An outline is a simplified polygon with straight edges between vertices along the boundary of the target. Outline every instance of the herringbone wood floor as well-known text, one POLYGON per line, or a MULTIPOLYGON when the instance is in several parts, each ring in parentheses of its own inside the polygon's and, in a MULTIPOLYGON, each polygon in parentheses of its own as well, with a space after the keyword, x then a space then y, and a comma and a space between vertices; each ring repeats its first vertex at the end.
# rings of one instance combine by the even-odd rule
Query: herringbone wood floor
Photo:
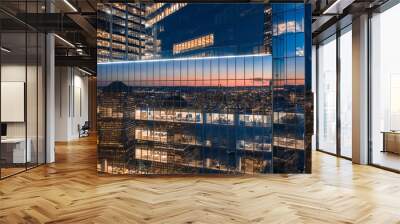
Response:
POLYGON ((227 177, 159 177, 155 178, 131 177, 98 177, 96 171, 96 143, 94 137, 83 140, 66 144, 57 144, 57 163, 40 167, 22 174, 0 181, 0 223, 175 223, 375 223, 400 223, 400 175, 381 170, 373 167, 353 165, 348 161, 320 153, 313 153, 313 175, 278 175, 227 177))

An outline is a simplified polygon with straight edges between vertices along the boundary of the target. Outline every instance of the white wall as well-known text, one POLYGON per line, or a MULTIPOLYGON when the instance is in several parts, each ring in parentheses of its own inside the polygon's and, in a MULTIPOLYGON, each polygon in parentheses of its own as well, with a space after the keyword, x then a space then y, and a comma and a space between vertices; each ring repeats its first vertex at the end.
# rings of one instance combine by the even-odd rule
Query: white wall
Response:
MULTIPOLYGON (((37 158, 39 163, 44 163, 44 152, 45 144, 44 140, 45 136, 44 125, 45 125, 44 116, 44 82, 43 78, 42 67, 36 67, 36 64, 33 66, 15 63, 6 63, 1 65, 1 82, 24 82, 26 85, 26 107, 22 108, 24 114, 26 109, 27 120, 23 122, 7 122, 7 138, 25 138, 26 135, 29 140, 31 149, 32 161, 35 162, 37 158)), ((10 108, 0 108, 3 110, 10 110, 10 108)), ((7 97, 6 95, 1 97, 7 97)))
POLYGON ((83 125, 85 121, 88 121, 88 78, 81 72, 78 69, 70 67, 56 67, 56 76, 55 107, 55 129, 56 127, 55 138, 56 141, 67 141, 79 138, 78 125, 83 125))
MULTIPOLYGON (((15 64, 1 65, 1 81, 8 81, 6 82, 12 81, 25 82, 25 74, 26 76, 25 68, 26 70, 25 64, 23 65, 15 64)), ((7 123, 7 137, 25 137, 25 123, 23 122, 18 122, 14 123, 7 123)), ((7 108, 1 108, 1 110, 7 110, 7 108)))
MULTIPOLYGON (((28 122, 34 122, 28 124, 28 129, 31 127, 36 130, 36 121, 37 117, 36 112, 37 98, 36 87, 36 80, 30 76, 34 73, 36 76, 36 67, 32 66, 25 67, 25 65, 13 64, 5 64, 1 66, 1 75, 2 73, 1 82, 22 82, 26 83, 25 77, 26 75, 26 68, 28 73, 27 100, 27 116, 28 122), (35 112, 31 112, 34 110, 35 112)), ((25 137, 25 122, 12 122, 7 124, 7 131, 8 137, 25 137)), ((7 110, 7 108, 0 108, 3 110, 7 110)), ((28 138, 29 136, 29 129, 28 131, 28 138)), ((39 105, 40 107, 44 105, 39 105)))
POLYGON ((68 67, 56 67, 55 72, 55 111, 55 140, 61 141, 66 140, 69 132, 68 120, 67 117, 69 116, 68 111, 69 104, 68 103, 69 98, 68 93, 68 89, 70 84, 69 77, 65 75, 68 71, 68 67))

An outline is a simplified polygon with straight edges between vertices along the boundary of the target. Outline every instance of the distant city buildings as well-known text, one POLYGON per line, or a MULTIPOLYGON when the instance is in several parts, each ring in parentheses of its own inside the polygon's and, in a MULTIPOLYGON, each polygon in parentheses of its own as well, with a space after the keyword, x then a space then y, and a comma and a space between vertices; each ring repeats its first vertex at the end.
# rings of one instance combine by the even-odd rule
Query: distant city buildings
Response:
POLYGON ((98 96, 97 101, 98 105, 97 116, 98 129, 97 134, 99 140, 98 145, 98 161, 102 161, 98 165, 98 171, 113 173, 123 173, 122 170, 126 170, 126 162, 129 156, 134 151, 135 145, 135 128, 134 113, 130 113, 135 110, 135 99, 129 96, 131 89, 127 86, 120 82, 115 82, 104 88, 98 88, 97 92, 98 96))
MULTIPOLYGON (((98 170, 105 173, 158 174, 191 173, 268 173, 273 172, 272 159, 272 133, 273 121, 271 80, 272 76, 272 58, 268 55, 228 56, 151 60, 117 63, 103 63, 98 66, 99 77, 98 82, 98 117, 99 157, 98 170), (121 79, 115 78, 116 73, 121 79)), ((289 119, 297 114, 284 115, 280 115, 289 119)), ((302 147, 293 142, 291 148, 302 147)))

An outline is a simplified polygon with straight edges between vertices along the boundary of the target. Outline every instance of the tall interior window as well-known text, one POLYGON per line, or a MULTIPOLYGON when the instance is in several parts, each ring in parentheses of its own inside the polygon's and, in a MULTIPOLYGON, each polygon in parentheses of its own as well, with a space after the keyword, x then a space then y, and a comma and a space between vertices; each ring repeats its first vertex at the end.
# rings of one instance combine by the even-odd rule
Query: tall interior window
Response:
POLYGON ((340 82, 340 154, 345 157, 352 158, 352 34, 351 25, 341 31, 340 42, 340 82))
POLYGON ((396 28, 400 19, 400 3, 384 12, 374 15, 371 20, 372 29, 371 36, 372 44, 371 52, 372 66, 371 79, 370 115, 371 125, 370 135, 372 142, 371 156, 373 164, 397 170, 400 170, 400 102, 399 98, 400 94, 400 65, 398 57, 400 50, 400 43, 399 45, 400 34, 396 28))
POLYGON ((318 114, 318 142, 317 149, 331 153, 336 153, 336 134, 337 130, 336 119, 336 101, 337 91, 336 84, 337 80, 336 63, 336 36, 333 36, 320 44, 318 50, 318 114))

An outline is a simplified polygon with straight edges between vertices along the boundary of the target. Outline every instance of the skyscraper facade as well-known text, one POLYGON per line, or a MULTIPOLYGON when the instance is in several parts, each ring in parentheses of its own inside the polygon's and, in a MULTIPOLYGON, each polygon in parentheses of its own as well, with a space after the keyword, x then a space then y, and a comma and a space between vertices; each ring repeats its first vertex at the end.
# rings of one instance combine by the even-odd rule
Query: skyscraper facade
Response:
POLYGON ((263 23, 264 19, 264 4, 215 4, 157 3, 148 8, 146 19, 147 19, 146 26, 150 31, 157 42, 154 54, 161 58, 182 57, 200 57, 211 56, 234 55, 265 53, 265 48, 263 47, 264 29, 263 23))
POLYGON ((272 54, 272 8, 270 3, 268 3, 264 5, 264 50, 266 54, 272 54))
MULTIPOLYGON (((98 156, 99 172, 119 174, 178 174, 211 173, 297 173, 310 172, 311 161, 310 146, 310 118, 312 123, 310 94, 311 72, 311 43, 304 40, 311 35, 311 19, 311 8, 302 4, 272 4, 272 56, 258 51, 247 52, 254 49, 246 47, 239 42, 231 48, 229 42, 233 37, 240 39, 240 34, 230 35, 235 30, 232 23, 224 27, 228 30, 219 34, 216 29, 213 37, 199 31, 201 41, 194 39, 187 40, 179 24, 186 26, 186 22, 197 9, 192 7, 193 13, 181 14, 182 18, 163 23, 162 30, 172 29, 175 23, 176 42, 172 37, 161 32, 157 38, 173 52, 160 50, 161 59, 143 60, 98 64, 99 119, 99 134, 115 129, 118 137, 110 140, 109 135, 99 135, 98 156), (220 47, 217 56, 213 47, 206 45, 214 41, 220 47), (223 33, 227 34, 218 43, 216 38, 223 33), (192 45, 201 44, 194 49, 186 49, 192 45)), ((259 4, 261 19, 240 30, 259 30, 257 37, 259 46, 264 50, 264 4, 259 4)), ((190 5, 179 5, 162 15, 177 15, 190 5)), ((229 9, 226 13, 207 14, 210 18, 231 17, 229 9)), ((243 15, 253 10, 254 4, 240 5, 243 15)), ((192 23, 193 29, 189 34, 193 34, 197 30, 203 30, 201 26, 192 23)), ((193 4, 202 10, 203 4, 193 4)), ((156 23, 166 18, 156 17, 156 23)), ((165 4, 161 4, 156 10, 161 10, 165 4)))
POLYGON ((150 47, 148 45, 150 42, 151 36, 146 35, 145 22, 145 9, 142 3, 99 3, 97 9, 98 9, 97 16, 97 57, 99 62, 110 61, 133 60, 138 60, 146 58, 146 49, 150 47))
POLYGON ((272 8, 272 54, 273 88, 272 92, 273 98, 273 150, 274 172, 295 172, 303 167, 303 172, 311 172, 311 142, 313 117, 312 112, 311 69, 311 7, 307 4, 271 4, 272 8))
POLYGON ((167 59, 104 64, 99 65, 99 99, 99 119, 102 123, 99 133, 105 133, 114 129, 116 134, 121 130, 128 130, 127 125, 131 120, 135 133, 129 140, 120 143, 134 142, 134 148, 126 146, 116 150, 113 155, 106 146, 113 142, 109 137, 111 132, 106 135, 99 134, 99 169, 103 172, 147 174, 202 173, 272 173, 272 105, 271 84, 272 72, 271 56, 262 54, 257 55, 167 59), (123 125, 124 114, 129 114, 133 117, 123 125), (121 108, 129 102, 134 102, 131 107, 121 108), (122 96, 125 102, 120 102, 122 96), (125 164, 120 166, 114 164, 125 164))

